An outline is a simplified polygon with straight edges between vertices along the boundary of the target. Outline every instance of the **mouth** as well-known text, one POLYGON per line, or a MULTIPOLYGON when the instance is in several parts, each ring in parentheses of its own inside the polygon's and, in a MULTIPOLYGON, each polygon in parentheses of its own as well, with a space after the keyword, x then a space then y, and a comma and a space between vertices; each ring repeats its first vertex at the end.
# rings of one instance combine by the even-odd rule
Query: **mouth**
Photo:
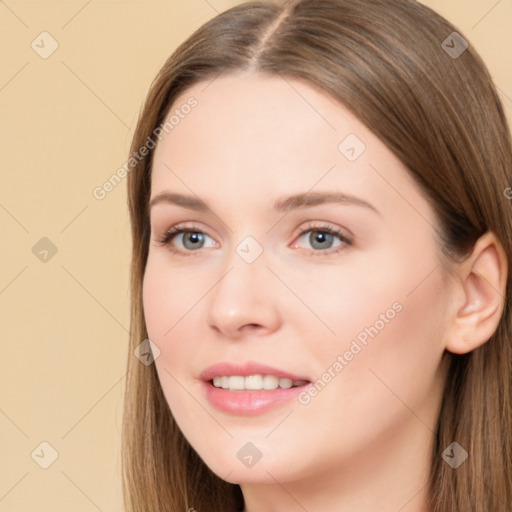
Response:
POLYGON ((307 380, 295 380, 288 378, 271 375, 256 374, 245 376, 238 375, 226 376, 216 376, 208 382, 216 388, 232 391, 269 391, 277 389, 289 389, 304 386, 310 382, 307 380))
POLYGON ((279 369, 256 363, 235 364, 225 363, 219 363, 203 371, 200 378, 203 382, 203 389, 207 400, 216 408, 226 413, 237 415, 251 416, 260 414, 279 405, 289 401, 313 382, 308 377, 296 375, 279 369))

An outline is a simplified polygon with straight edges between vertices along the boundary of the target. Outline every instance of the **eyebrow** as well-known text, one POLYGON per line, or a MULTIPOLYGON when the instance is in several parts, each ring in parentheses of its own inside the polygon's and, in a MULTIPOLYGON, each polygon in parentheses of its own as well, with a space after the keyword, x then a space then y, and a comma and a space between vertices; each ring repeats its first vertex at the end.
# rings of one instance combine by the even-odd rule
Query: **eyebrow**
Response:
MULTIPOLYGON (((338 192, 311 192, 296 194, 285 198, 281 198, 275 201, 273 207, 275 211, 285 213, 295 209, 306 208, 324 204, 334 203, 361 206, 369 209, 381 216, 381 213, 370 203, 358 197, 349 194, 338 192)), ((189 196, 165 191, 153 197, 150 202, 149 208, 161 203, 174 204, 184 208, 200 212, 212 211, 206 202, 194 196, 189 196)))

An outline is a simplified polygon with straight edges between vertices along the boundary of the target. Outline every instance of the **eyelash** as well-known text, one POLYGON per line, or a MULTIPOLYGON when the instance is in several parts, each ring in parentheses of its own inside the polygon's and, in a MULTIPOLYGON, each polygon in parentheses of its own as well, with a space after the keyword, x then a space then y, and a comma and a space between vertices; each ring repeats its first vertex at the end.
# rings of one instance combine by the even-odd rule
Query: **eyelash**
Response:
MULTIPOLYGON (((338 229, 333 226, 325 224, 321 226, 308 226, 306 229, 302 230, 296 238, 300 239, 305 234, 311 231, 315 232, 324 233, 338 237, 343 244, 339 246, 334 250, 318 250, 308 249, 309 253, 315 256, 317 255, 328 256, 335 255, 345 250, 354 243, 338 229)), ((165 232, 162 237, 156 240, 159 245, 164 246, 168 246, 168 249, 173 253, 177 253, 186 256, 193 256, 195 252, 200 252, 199 250, 191 251, 184 251, 174 248, 170 243, 175 237, 182 233, 199 233, 209 236, 195 226, 182 226, 178 225, 172 227, 165 232)))

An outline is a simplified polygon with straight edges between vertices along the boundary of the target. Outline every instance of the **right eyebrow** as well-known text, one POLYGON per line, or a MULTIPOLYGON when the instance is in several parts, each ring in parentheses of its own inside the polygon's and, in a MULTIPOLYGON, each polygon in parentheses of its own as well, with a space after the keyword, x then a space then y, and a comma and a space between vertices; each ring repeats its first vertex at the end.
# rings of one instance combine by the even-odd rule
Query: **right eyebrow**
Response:
POLYGON ((164 191, 164 192, 157 194, 151 201, 149 205, 149 209, 158 204, 163 203, 173 204, 192 210, 202 212, 207 211, 211 211, 210 207, 202 200, 194 196, 190 196, 164 191))

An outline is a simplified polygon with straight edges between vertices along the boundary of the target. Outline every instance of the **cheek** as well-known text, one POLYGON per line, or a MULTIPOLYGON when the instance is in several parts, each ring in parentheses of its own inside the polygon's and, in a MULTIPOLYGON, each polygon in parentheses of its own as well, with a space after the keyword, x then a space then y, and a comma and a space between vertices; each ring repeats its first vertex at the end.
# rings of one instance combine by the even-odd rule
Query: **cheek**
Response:
POLYGON ((179 277, 155 259, 149 258, 144 276, 142 294, 145 321, 149 339, 159 348, 160 353, 154 362, 160 384, 168 405, 175 417, 192 417, 197 411, 190 410, 190 401, 184 395, 179 383, 184 382, 183 377, 184 369, 188 367, 186 363, 192 356, 190 344, 186 342, 184 335, 184 328, 186 324, 185 309, 183 293, 176 293, 180 286, 179 277))
POLYGON ((327 390, 321 391, 333 404, 342 402, 359 409, 363 415, 365 404, 379 405, 391 401, 400 402, 392 391, 417 403, 421 398, 421 392, 433 387, 438 365, 444 350, 447 304, 447 289, 426 236, 418 249, 409 244, 408 252, 399 253, 391 249, 368 256, 368 262, 362 256, 346 271, 342 268, 338 274, 331 271, 330 279, 317 281, 326 283, 323 293, 310 285, 309 296, 305 285, 301 292, 312 304, 316 304, 315 312, 336 334, 329 333, 319 322, 308 321, 302 325, 303 339, 307 344, 307 352, 313 356, 316 377, 325 376, 327 390), (315 338, 313 326, 324 335, 315 338), (347 355, 341 365, 338 357, 347 355), (329 370, 337 376, 325 375, 329 370))
POLYGON ((145 320, 149 338, 162 349, 162 341, 166 331, 171 327, 171 321, 170 312, 174 311, 172 302, 172 294, 168 293, 165 273, 160 272, 149 260, 144 276, 142 293, 143 297, 143 307, 145 320))
POLYGON ((400 424, 416 415, 432 428, 435 416, 435 406, 442 384, 438 376, 439 364, 444 351, 445 313, 446 309, 444 287, 439 271, 434 272, 418 288, 414 288, 428 272, 397 268, 401 276, 394 276, 389 266, 385 278, 373 280, 373 293, 361 292, 351 296, 351 300, 344 300, 345 310, 340 310, 335 328, 339 333, 336 339, 320 351, 311 345, 308 350, 317 354, 317 376, 320 380, 318 396, 312 398, 306 408, 311 408, 311 414, 318 417, 328 414, 333 422, 344 425, 345 432, 350 433, 349 438, 372 439, 380 432, 387 432, 391 437, 400 424))
POLYGON ((166 260, 166 254, 149 255, 144 276, 142 290, 144 315, 149 337, 158 345, 162 344, 161 350, 165 348, 166 342, 171 340, 181 325, 187 323, 187 313, 205 292, 196 279, 189 279, 184 276, 184 272, 172 268, 166 260))
POLYGON ((208 289, 204 280, 191 278, 190 274, 171 267, 164 255, 157 254, 148 259, 142 287, 142 295, 144 316, 149 339, 160 349, 160 355, 155 362, 162 386, 166 394, 175 393, 179 387, 178 383, 182 383, 191 379, 191 364, 201 352, 198 348, 198 344, 203 342, 195 337, 199 320, 197 316, 200 306, 199 302, 208 289))
POLYGON ((298 327, 299 341, 306 344, 307 352, 324 362, 334 354, 342 353, 349 348, 351 340, 358 336, 363 342, 371 337, 365 330, 376 323, 379 331, 388 324, 381 321, 381 314, 387 320, 396 318, 402 296, 400 285, 402 281, 394 279, 392 273, 380 262, 358 254, 356 258, 345 261, 337 268, 330 266, 316 268, 313 275, 311 269, 300 272, 289 271, 285 281, 293 284, 293 292, 301 301, 297 300, 288 293, 289 299, 282 303, 282 316, 285 322, 298 327))

